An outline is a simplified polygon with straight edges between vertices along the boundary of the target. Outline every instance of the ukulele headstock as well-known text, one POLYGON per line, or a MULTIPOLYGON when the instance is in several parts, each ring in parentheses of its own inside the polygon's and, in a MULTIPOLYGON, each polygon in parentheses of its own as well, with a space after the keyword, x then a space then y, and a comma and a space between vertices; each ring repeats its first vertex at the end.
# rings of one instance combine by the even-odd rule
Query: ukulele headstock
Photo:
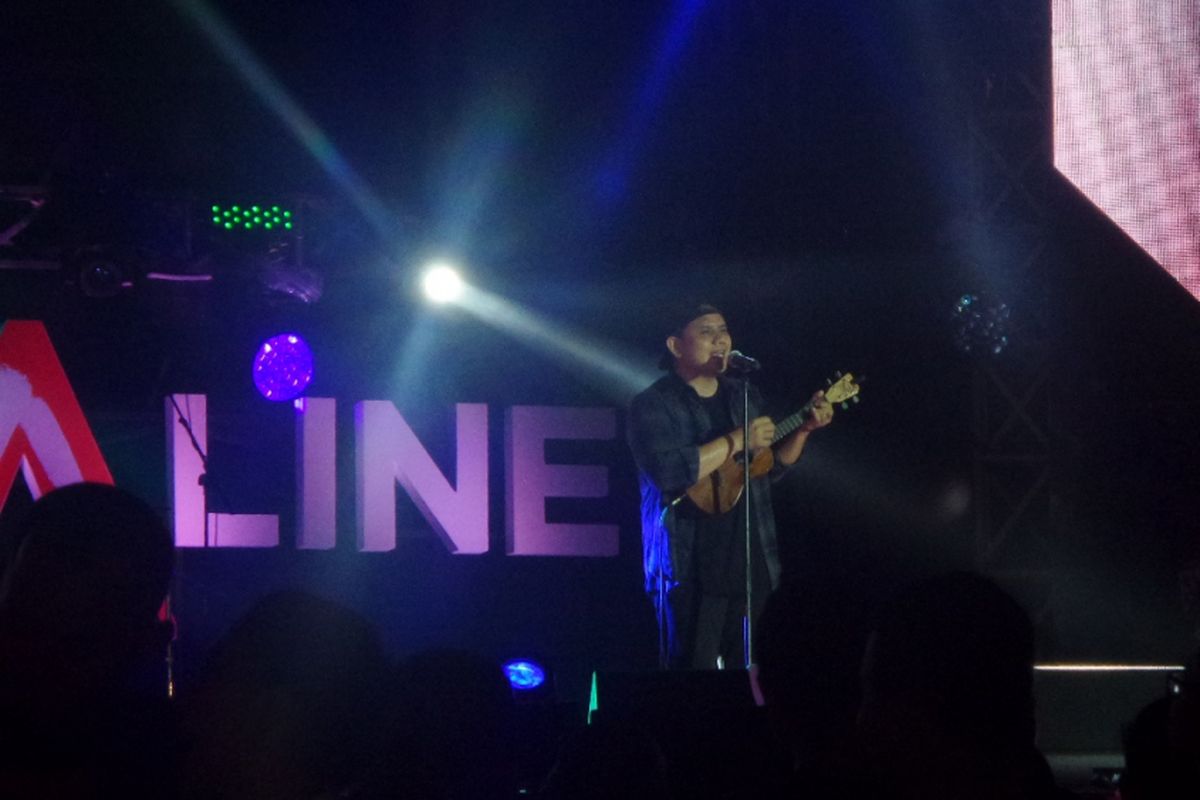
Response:
POLYGON ((841 404, 843 409, 848 408, 851 402, 858 403, 861 390, 861 381, 856 381, 854 374, 837 372, 833 378, 827 380, 827 386, 825 390, 825 397, 830 403, 841 404))

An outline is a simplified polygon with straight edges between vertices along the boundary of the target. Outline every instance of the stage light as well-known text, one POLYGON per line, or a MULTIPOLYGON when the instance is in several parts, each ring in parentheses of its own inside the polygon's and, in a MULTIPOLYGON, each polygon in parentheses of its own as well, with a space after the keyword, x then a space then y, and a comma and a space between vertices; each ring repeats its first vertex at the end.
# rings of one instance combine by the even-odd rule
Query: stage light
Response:
POLYGON ((133 284, 122 265, 115 260, 101 257, 84 261, 79 268, 78 277, 80 291, 87 297, 102 299, 114 297, 123 290, 131 288, 133 284))
POLYGON ((455 307, 489 325, 510 335, 552 357, 565 367, 593 382, 616 403, 626 403, 634 394, 661 376, 651 360, 617 347, 610 343, 587 336, 574 329, 542 315, 529 306, 519 304, 472 284, 464 284, 455 307))
POLYGON ((94 299, 111 299, 133 288, 135 283, 143 274, 140 266, 128 254, 119 252, 102 245, 96 245, 73 252, 68 256, 65 267, 68 283, 74 285, 83 296, 94 299))
POLYGON ((453 302, 461 296, 463 289, 463 282, 457 271, 453 267, 443 264, 437 264, 432 266, 427 270, 423 279, 423 288, 428 299, 436 303, 442 303, 453 302))
POLYGON ((288 333, 271 337, 260 345, 253 363, 253 378, 256 388, 263 397, 272 401, 287 401, 298 397, 306 390, 314 375, 314 360, 310 348, 299 335, 288 333))
POLYGON ((289 231, 294 229, 293 212, 278 205, 252 205, 248 206, 234 205, 226 207, 215 203, 210 208, 212 224, 216 227, 228 230, 238 229, 247 230, 281 230, 289 231))
POLYGON ((956 346, 966 354, 1000 355, 1009 345, 1009 321, 1011 314, 1009 305, 985 294, 966 293, 957 299, 954 310, 954 337, 956 346))
POLYGON ((538 663, 528 660, 517 659, 506 662, 502 667, 512 688, 516 691, 523 692, 535 690, 544 685, 546 678, 545 670, 538 663))
POLYGON ((316 303, 323 295, 324 280, 322 274, 315 269, 299 264, 292 263, 288 260, 280 259, 264 263, 259 272, 259 279, 263 287, 276 295, 308 305, 316 303))

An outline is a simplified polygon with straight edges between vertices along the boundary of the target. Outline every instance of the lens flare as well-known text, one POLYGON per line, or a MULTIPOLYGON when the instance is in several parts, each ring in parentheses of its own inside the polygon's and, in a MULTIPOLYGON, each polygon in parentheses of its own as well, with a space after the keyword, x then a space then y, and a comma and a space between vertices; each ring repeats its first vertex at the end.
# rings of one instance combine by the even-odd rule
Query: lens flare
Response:
POLYGON ((457 271, 453 267, 443 264, 432 265, 425 274, 423 281, 423 287, 427 298, 436 303, 446 303, 456 301, 463 293, 463 282, 457 271))

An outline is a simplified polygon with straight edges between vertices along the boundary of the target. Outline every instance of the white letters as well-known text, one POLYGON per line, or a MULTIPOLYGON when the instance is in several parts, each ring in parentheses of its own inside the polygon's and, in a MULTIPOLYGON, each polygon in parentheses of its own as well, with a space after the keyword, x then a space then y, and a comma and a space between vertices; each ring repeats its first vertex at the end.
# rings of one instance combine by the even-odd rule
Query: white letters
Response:
POLYGON ((279 545, 278 515, 207 513, 204 486, 200 483, 204 472, 204 463, 196 447, 207 453, 207 429, 206 396, 202 394, 173 396, 196 439, 195 446, 172 402, 172 397, 166 398, 168 460, 171 470, 168 481, 174 518, 175 543, 177 547, 274 547, 279 545))
POLYGON ((615 411, 610 408, 519 407, 510 408, 506 433, 507 475, 507 553, 512 555, 575 556, 615 556, 618 552, 618 527, 614 525, 584 524, 551 524, 546 522, 545 501, 547 497, 597 498, 608 496, 608 471, 604 466, 558 465, 546 464, 544 453, 546 439, 613 439, 616 428, 615 411))
POLYGON ((395 548, 395 482, 401 484, 452 553, 485 553, 488 548, 488 511, 487 406, 480 404, 457 404, 456 486, 452 488, 393 404, 386 401, 363 401, 355 407, 357 475, 357 540, 359 549, 365 551, 387 551, 395 548))
POLYGON ((296 535, 296 547, 303 549, 331 549, 336 543, 336 400, 325 398, 302 398, 295 401, 296 417, 297 520, 296 535))
MULTIPOLYGON (((489 550, 488 407, 482 404, 457 404, 453 482, 444 475, 396 407, 389 401, 362 401, 355 406, 356 490, 356 540, 359 551, 382 552, 396 549, 396 487, 399 483, 452 554, 483 554, 489 550)), ((609 494, 607 466, 545 463, 546 440, 612 440, 616 431, 616 414, 612 408, 519 407, 508 410, 506 430, 506 554, 514 555, 614 557, 618 552, 618 525, 546 522, 546 498, 603 498, 609 494)), ((166 402, 169 478, 176 544, 180 547, 273 547, 279 544, 279 516, 209 513, 201 480, 205 468, 199 451, 207 449, 207 402, 204 394, 170 396, 166 402)), ((296 548, 331 549, 336 545, 337 509, 337 455, 336 400, 328 398, 307 398, 296 402, 296 548)))

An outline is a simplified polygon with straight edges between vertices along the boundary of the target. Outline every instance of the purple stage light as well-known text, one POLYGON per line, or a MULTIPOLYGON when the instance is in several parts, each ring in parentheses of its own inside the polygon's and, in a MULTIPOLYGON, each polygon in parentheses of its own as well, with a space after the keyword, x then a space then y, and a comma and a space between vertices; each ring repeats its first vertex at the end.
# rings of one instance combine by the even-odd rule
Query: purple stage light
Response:
POLYGON ((314 372, 312 352, 302 338, 295 334, 281 334, 268 339, 259 347, 253 363, 253 377, 256 388, 266 399, 273 401, 291 400, 302 394, 311 382, 314 372))

